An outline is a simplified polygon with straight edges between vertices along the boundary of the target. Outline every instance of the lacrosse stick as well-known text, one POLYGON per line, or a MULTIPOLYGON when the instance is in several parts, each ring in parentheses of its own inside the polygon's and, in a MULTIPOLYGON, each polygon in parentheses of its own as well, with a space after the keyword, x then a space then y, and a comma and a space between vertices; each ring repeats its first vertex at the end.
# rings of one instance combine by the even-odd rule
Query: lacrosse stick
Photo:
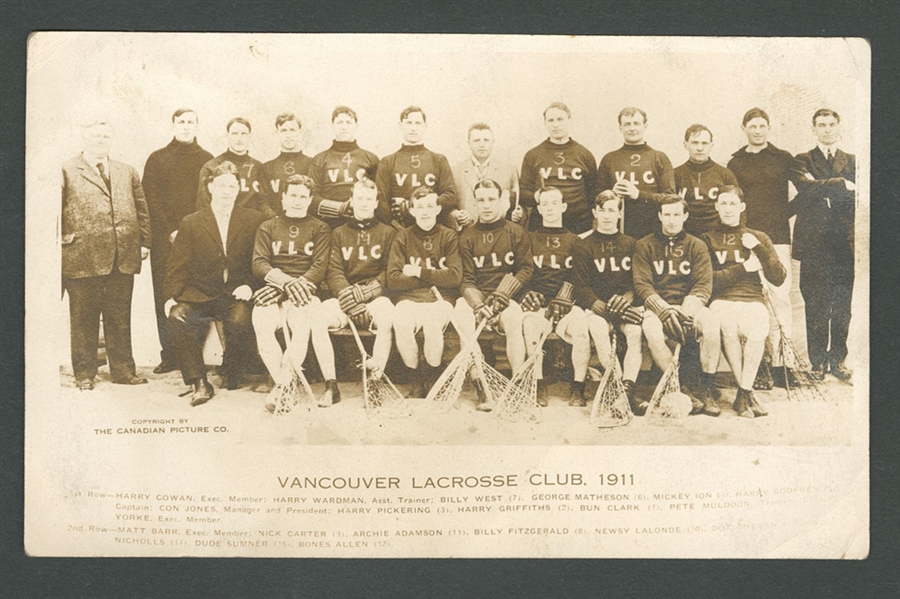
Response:
POLYGON ((692 409, 691 398, 681 391, 679 374, 681 343, 676 345, 670 365, 666 368, 651 397, 645 416, 649 420, 654 423, 665 424, 680 422, 689 415, 692 409))
POLYGON ((616 346, 617 335, 614 330, 611 338, 610 367, 606 369, 594 396, 590 417, 590 423, 594 426, 600 428, 609 428, 627 425, 632 420, 633 415, 624 386, 616 346))
POLYGON ((784 327, 775 310, 771 297, 772 291, 761 269, 759 275, 762 286, 763 295, 768 312, 775 322, 778 329, 779 339, 779 347, 777 352, 784 374, 785 386, 788 399, 791 400, 795 398, 808 401, 815 400, 828 402, 832 401, 826 386, 813 375, 812 365, 796 351, 791 339, 786 333, 784 327), (793 374, 799 385, 792 385, 788 371, 793 364, 793 374))
POLYGON ((369 369, 368 364, 369 358, 353 320, 348 318, 348 323, 361 355, 361 366, 363 373, 363 393, 364 403, 367 415, 388 418, 405 418, 411 416, 411 412, 405 399, 385 373, 378 374, 373 370, 369 369))
POLYGON ((539 407, 537 403, 537 382, 544 354, 542 347, 550 331, 543 331, 540 336, 534 352, 516 373, 514 373, 497 399, 497 413, 501 418, 512 421, 538 421, 539 407))
MULTIPOLYGON (((482 407, 482 411, 491 411, 496 405, 496 398, 502 394, 509 380, 486 362, 477 341, 482 331, 490 325, 487 319, 483 320, 478 326, 473 337, 469 338, 457 325, 451 317, 452 324, 456 330, 461 342, 461 348, 460 352, 438 379, 427 395, 429 400, 446 405, 458 405, 458 400, 465 377, 470 371, 474 370, 473 378, 480 382, 486 397, 482 407), (452 379, 454 386, 449 386, 452 379), (455 391, 457 384, 460 391, 455 391)), ((444 300, 436 287, 431 288, 439 302, 444 300)))
POLYGON ((289 350, 293 341, 292 336, 287 325, 284 305, 279 307, 283 335, 285 342, 285 350, 282 357, 281 369, 278 375, 279 379, 267 398, 265 406, 276 415, 284 415, 294 411, 303 412, 311 416, 317 410, 317 402, 310 386, 302 371, 302 367, 295 367, 290 359, 289 350))

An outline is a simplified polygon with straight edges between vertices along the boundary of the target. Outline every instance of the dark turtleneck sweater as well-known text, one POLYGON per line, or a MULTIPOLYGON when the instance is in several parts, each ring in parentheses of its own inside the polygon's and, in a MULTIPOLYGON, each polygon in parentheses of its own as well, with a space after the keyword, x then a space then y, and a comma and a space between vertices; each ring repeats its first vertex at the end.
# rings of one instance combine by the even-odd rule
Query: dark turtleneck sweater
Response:
POLYGON ((474 288, 486 295, 494 292, 504 275, 509 273, 515 276, 524 287, 530 280, 534 271, 530 243, 526 231, 521 227, 503 218, 491 223, 478 223, 465 229, 460 235, 459 246, 463 269, 461 290, 464 294, 467 288, 474 288))
POLYGON ((318 285, 324 280, 330 253, 330 228, 314 217, 308 215, 302 218, 291 218, 284 216, 277 216, 262 223, 257 231, 252 262, 254 276, 262 282, 270 270, 276 268, 292 277, 303 276, 313 283, 318 285))
POLYGON ((167 146, 155 151, 148 157, 143 173, 142 185, 145 193, 152 227, 152 238, 155 243, 169 243, 169 235, 177 229, 182 218, 195 210, 196 205, 198 177, 202 167, 206 162, 213 158, 212 154, 202 148, 195 139, 190 144, 173 139, 167 146))
POLYGON ((389 254, 395 232, 394 228, 372 218, 364 220, 351 220, 333 230, 331 234, 331 245, 329 265, 327 275, 328 287, 335 296, 348 286, 373 280, 377 280, 385 291, 387 286, 386 273, 389 254))
POLYGON ((703 234, 702 239, 708 246, 714 270, 712 300, 718 299, 731 301, 754 302, 764 302, 762 284, 758 272, 747 272, 743 265, 752 253, 756 254, 761 264, 765 277, 771 284, 779 286, 784 282, 787 273, 779 259, 770 238, 764 232, 748 229, 745 225, 729 226, 720 222, 715 228, 703 234), (742 244, 742 234, 750 232, 761 242, 751 251, 742 244))
MULTIPOLYGON (((307 176, 312 159, 301 151, 293 152, 281 151, 278 157, 263 164, 265 185, 262 194, 266 197, 266 201, 274 212, 282 216, 283 210, 281 199, 286 179, 293 174, 297 174, 307 176)), ((310 209, 310 214, 315 215, 314 211, 310 209)))
POLYGON ((675 177, 676 191, 688 204, 689 218, 685 221, 684 228, 688 233, 698 237, 716 226, 719 222, 718 214, 715 209, 715 204, 720 188, 727 185, 739 186, 736 177, 729 169, 709 159, 699 164, 689 160, 675 169, 675 177))
POLYGON ((453 303, 459 296, 459 287, 462 276, 462 267, 458 248, 459 242, 456 232, 439 224, 427 231, 415 224, 397 232, 392 244, 388 263, 387 278, 391 297, 396 302, 407 300, 419 302, 432 302, 438 300, 430 288, 436 286, 444 299, 453 303), (420 277, 411 277, 402 273, 405 264, 419 265, 422 269, 420 277))
POLYGON ((197 209, 210 205, 211 198, 208 189, 208 184, 213 171, 223 162, 228 161, 234 164, 238 168, 240 189, 234 205, 258 211, 269 217, 275 216, 276 212, 269 200, 269 196, 266 192, 266 184, 264 166, 260 161, 249 156, 249 154, 238 155, 229 150, 205 163, 200 171, 197 195, 197 209))
POLYGON ((624 233, 638 239, 658 229, 659 223, 657 216, 659 202, 662 195, 675 192, 675 178, 671 162, 665 153, 654 149, 645 143, 635 145, 624 144, 621 148, 608 153, 602 158, 598 167, 598 192, 612 190, 618 179, 627 179, 635 184, 639 192, 637 200, 626 196, 624 200, 624 233))
MULTIPOLYGON (((563 225, 574 233, 579 234, 590 229, 592 225, 591 204, 597 192, 596 183, 597 170, 595 157, 587 148, 570 138, 566 143, 558 144, 548 139, 527 152, 523 159, 520 178, 520 201, 523 206, 534 208, 536 204, 534 194, 536 190, 551 186, 559 188, 568 207, 563 216, 563 225)), ((542 223, 542 219, 537 210, 532 209, 529 230, 536 230, 542 223)))
POLYGON ((374 182, 379 161, 375 154, 359 147, 356 141, 343 142, 334 140, 330 148, 317 154, 312 160, 308 172, 316 187, 310 212, 323 220, 332 227, 342 224, 342 220, 334 216, 336 210, 340 209, 339 205, 350 199, 354 183, 364 176, 374 182), (325 206, 321 207, 324 200, 325 206))
MULTIPOLYGON (((431 187, 438 196, 438 202, 442 209, 438 219, 441 224, 454 228, 456 224, 451 222, 450 213, 457 208, 457 194, 452 170, 446 157, 427 149, 422 143, 414 145, 403 145, 398 151, 383 158, 378 165, 375 182, 378 188, 378 208, 375 216, 386 223, 393 223, 390 207, 395 197, 410 199, 414 190, 422 186, 431 187)), ((407 216, 402 223, 397 223, 397 228, 409 226, 415 221, 411 216, 407 216)))
POLYGON ((635 295, 644 303, 648 297, 657 294, 670 304, 681 304, 686 296, 693 295, 700 299, 705 306, 712 292, 713 275, 709 251, 705 243, 697 237, 687 234, 683 231, 674 236, 669 237, 658 231, 648 235, 637 241, 632 260, 632 267, 635 295))
POLYGON ((557 295, 564 282, 574 283, 574 260, 573 255, 575 246, 579 237, 564 227, 548 227, 543 225, 528 234, 531 248, 534 271, 527 289, 542 293, 548 301, 557 295))
MULTIPOLYGON (((624 295, 633 290, 632 258, 636 241, 632 238, 621 233, 606 234, 595 230, 585 238, 579 239, 575 247, 576 293, 576 303, 587 310, 598 300, 605 302, 613 295, 624 295)), ((633 304, 640 305, 640 301, 635 300, 633 304)))

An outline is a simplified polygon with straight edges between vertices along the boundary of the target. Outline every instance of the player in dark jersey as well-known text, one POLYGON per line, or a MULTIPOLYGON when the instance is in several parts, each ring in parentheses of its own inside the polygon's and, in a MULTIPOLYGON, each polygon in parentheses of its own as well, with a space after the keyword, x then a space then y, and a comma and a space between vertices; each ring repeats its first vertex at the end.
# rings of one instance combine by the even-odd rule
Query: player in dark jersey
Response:
POLYGON ((738 388, 733 407, 740 416, 750 418, 769 414, 758 402, 753 392, 753 385, 765 348, 766 339, 769 333, 769 315, 765 303, 763 284, 760 278, 760 270, 765 276, 765 280, 779 286, 786 278, 786 270, 782 264, 769 237, 763 232, 749 229, 741 223, 741 215, 746 208, 740 188, 728 185, 721 188, 715 204, 721 223, 701 236, 709 248, 714 271, 712 297, 709 308, 719 321, 723 351, 735 377, 738 388))
POLYGON ((347 106, 337 106, 332 113, 332 127, 334 139, 331 147, 315 156, 309 169, 309 175, 313 180, 316 189, 310 211, 316 216, 334 228, 353 218, 354 212, 350 200, 355 183, 364 178, 375 180, 379 159, 375 154, 359 147, 356 140, 358 121, 356 112, 347 106))
MULTIPOLYGON (((584 310, 586 323, 595 346, 599 362, 605 369, 611 367, 611 353, 610 334, 614 326, 624 334, 627 345, 622 368, 623 384, 633 412, 641 416, 647 408, 647 401, 636 399, 634 390, 642 359, 642 335, 643 307, 636 307, 634 303, 640 303, 635 297, 632 273, 632 258, 636 240, 618 231, 623 209, 623 200, 609 189, 598 194, 593 212, 596 224, 595 230, 580 239, 575 248, 576 296, 578 305, 584 310)), ((589 344, 584 361, 590 357, 589 344)), ((583 400, 572 405, 585 405, 583 400)))
POLYGON ((737 180, 732 172, 727 168, 718 164, 709 157, 713 146, 713 135, 705 125, 695 124, 687 128, 684 137, 684 146, 689 155, 689 160, 675 169, 676 192, 687 202, 690 215, 684 226, 688 233, 698 237, 707 231, 717 226, 719 222, 719 216, 716 210, 716 199, 721 188, 726 185, 737 186, 737 180))
POLYGON ((302 127, 300 120, 292 113, 287 112, 277 115, 275 122, 275 126, 280 142, 280 152, 279 156, 264 164, 264 173, 265 184, 263 193, 270 208, 277 213, 281 214, 283 209, 279 200, 283 191, 282 187, 286 179, 293 174, 307 175, 312 159, 303 153, 300 147, 300 134, 302 127))
POLYGON ((438 221, 454 230, 458 224, 452 216, 457 208, 457 195, 453 174, 447 158, 426 148, 423 141, 427 126, 426 115, 420 107, 410 106, 402 111, 400 117, 400 128, 403 138, 403 144, 400 150, 383 158, 378 165, 376 180, 379 192, 379 205, 375 215, 384 222, 393 224, 398 229, 410 226, 415 219, 409 214, 410 199, 414 190, 422 186, 431 187, 438 195, 438 200, 441 210, 438 221))
POLYGON ((428 186, 415 189, 411 198, 410 214, 415 218, 415 223, 397 233, 391 248, 387 272, 388 285, 392 297, 396 302, 394 325, 397 348, 405 365, 416 372, 410 397, 425 397, 440 374, 444 342, 444 331, 450 319, 453 307, 451 303, 457 299, 462 273, 457 234, 452 230, 437 223, 437 217, 441 210, 436 192, 428 186), (423 350, 424 360, 419 361, 419 348, 415 336, 419 329, 423 331, 424 343, 423 350), (442 300, 433 293, 432 286, 438 289, 442 300))
MULTIPOLYGON (((791 337, 793 325, 793 308, 790 293, 792 285, 790 209, 789 205, 790 183, 794 176, 792 155, 769 142, 770 126, 768 114, 760 108, 752 108, 745 113, 742 120, 742 130, 749 143, 734 153, 727 166, 734 174, 745 198, 746 210, 743 217, 747 226, 765 233, 769 236, 787 273, 786 279, 779 285, 771 286, 774 311, 784 333, 791 337)), ((769 343, 773 366, 782 366, 779 331, 773 316, 770 320, 769 343)), ((772 370, 772 377, 777 386, 796 386, 798 382, 790 369, 796 365, 787 364, 787 381, 783 381, 785 370, 777 367, 772 370)), ((770 384, 765 382, 757 388, 771 388, 770 384)))
MULTIPOLYGON (((307 214, 311 199, 312 181, 306 175, 291 175, 285 182, 282 199, 285 215, 272 218, 262 224, 257 232, 252 261, 253 273, 257 279, 266 283, 254 296, 253 323, 260 355, 274 380, 279 381, 283 353, 275 336, 276 330, 282 326, 282 311, 290 331, 291 341, 287 349, 288 358, 295 369, 300 370, 306 357, 310 336, 322 373, 326 380, 324 393, 319 402, 319 406, 328 406, 341 400, 335 374, 334 353, 316 289, 325 278, 330 251, 330 229, 322 222, 307 214)), ((266 404, 268 411, 274 411, 274 404, 266 404)))
POLYGON ((536 192, 546 186, 553 186, 560 190, 568 207, 564 215, 563 223, 566 228, 577 234, 592 229, 590 201, 595 196, 596 182, 596 159, 590 151, 569 136, 571 110, 562 102, 554 102, 544 110, 544 123, 549 135, 548 139, 526 153, 523 159, 520 178, 520 201, 523 206, 532 209, 528 227, 531 231, 541 225, 542 219, 536 208, 536 192))
MULTIPOLYGON (((522 365, 525 358, 524 338, 522 332, 522 310, 517 300, 524 285, 528 283, 533 273, 533 265, 530 245, 526 231, 521 227, 503 218, 507 208, 501 199, 501 186, 490 178, 476 184, 475 194, 478 223, 465 229, 460 235, 459 248, 463 271, 461 289, 462 297, 457 301, 453 317, 467 337, 473 337, 477 323, 483 319, 498 320, 498 331, 506 335, 507 358, 514 374, 522 365)), ((480 409, 485 409, 483 390, 479 389, 480 409)))
POLYGON ((646 112, 638 108, 628 107, 621 110, 618 117, 619 127, 624 139, 624 146, 605 155, 598 166, 598 191, 611 190, 624 198, 624 233, 637 239, 658 230, 657 210, 659 203, 664 196, 675 192, 674 172, 669 158, 662 152, 651 148, 644 139, 648 124, 646 112))
POLYGON ((693 413, 703 412, 713 416, 719 413, 713 388, 720 355, 720 335, 718 322, 715 316, 706 306, 712 291, 712 267, 708 249, 703 241, 683 231, 683 223, 688 217, 686 202, 676 194, 667 194, 662 197, 658 206, 658 217, 661 223, 660 230, 641 239, 636 243, 633 258, 634 290, 638 300, 645 305, 643 329, 653 360, 664 371, 674 358, 668 342, 685 343, 688 339, 686 332, 692 331, 700 346, 701 383, 692 399, 693 413))
POLYGON ((269 217, 275 216, 276 211, 270 204, 266 194, 264 168, 264 164, 249 155, 251 128, 250 122, 240 116, 230 120, 226 126, 228 150, 204 164, 200 171, 197 195, 197 210, 210 205, 210 194, 206 183, 217 166, 226 161, 230 162, 237 166, 240 174, 239 183, 240 187, 235 206, 259 211, 269 217))
POLYGON ((331 251, 327 275, 328 288, 334 296, 322 303, 322 315, 329 330, 338 330, 348 326, 350 318, 358 328, 371 330, 375 335, 372 360, 366 366, 378 373, 383 373, 391 350, 394 307, 387 295, 386 267, 395 229, 373 218, 377 203, 377 188, 372 180, 364 178, 354 183, 351 200, 354 218, 331 232, 331 251))
MULTIPOLYGON (((563 216, 568 207, 563 200, 562 191, 553 187, 547 187, 537 193, 537 208, 543 219, 542 226, 529 233, 534 272, 526 288, 521 304, 524 311, 522 326, 526 357, 531 357, 541 336, 553 330, 572 347, 571 355, 574 375, 570 388, 570 398, 583 401, 584 385, 590 354, 590 346, 584 312, 574 305, 574 283, 573 252, 579 237, 563 227, 563 216)), ((548 405, 547 392, 541 363, 538 373, 537 403, 543 407, 548 405)))

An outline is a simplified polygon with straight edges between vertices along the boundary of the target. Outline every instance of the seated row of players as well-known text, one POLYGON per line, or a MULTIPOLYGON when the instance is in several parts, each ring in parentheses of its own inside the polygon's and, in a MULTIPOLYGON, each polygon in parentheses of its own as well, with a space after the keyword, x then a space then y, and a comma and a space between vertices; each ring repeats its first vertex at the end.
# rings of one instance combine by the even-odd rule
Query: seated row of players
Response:
MULTIPOLYGON (((739 386, 734 408, 742 416, 766 415, 751 389, 769 329, 760 270, 777 286, 786 276, 769 238, 740 224, 745 206, 740 188, 723 186, 715 203, 721 222, 701 240, 684 232, 687 203, 675 193, 659 199, 660 230, 638 241, 617 231, 624 203, 612 190, 598 194, 592 212, 597 228, 580 238, 562 226, 567 206, 559 189, 548 187, 535 194, 542 225, 530 234, 504 217, 509 207, 500 185, 488 178, 474 187, 477 222, 460 234, 436 222, 442 209, 436 191, 424 186, 413 191, 408 212, 415 223, 398 231, 376 219, 377 187, 366 177, 354 183, 350 202, 354 219, 333 230, 308 213, 316 187, 308 176, 288 176, 282 195, 283 215, 266 220, 261 213, 234 205, 241 186, 237 167, 226 160, 214 169, 207 185, 211 207, 184 217, 172 248, 165 284, 169 328, 185 383, 193 386, 192 406, 207 402, 214 394, 203 365, 202 344, 210 317, 224 322, 223 387, 238 388, 251 357, 253 332, 264 364, 277 382, 286 363, 301 367, 311 340, 326 382, 320 406, 341 401, 329 331, 353 324, 375 332, 372 369, 383 373, 395 338, 404 365, 419 372, 411 396, 424 397, 441 372, 445 328, 452 321, 464 342, 474 338, 477 323, 488 318, 504 336, 510 368, 516 372, 550 328, 572 346, 573 378, 569 405, 585 405, 584 384, 593 339, 601 365, 609 368, 611 327, 619 327, 627 342, 623 372, 624 386, 634 412, 643 413, 647 402, 636 398, 633 387, 640 368, 642 333, 658 366, 664 370, 673 358, 671 346, 693 338, 699 341, 703 381, 694 398, 694 411, 719 415, 712 384, 719 358, 720 340, 739 386), (416 331, 424 331, 424 362, 420 362, 416 331), (282 328, 287 349, 283 351, 275 334, 282 328), (320 289, 325 281, 331 297, 322 302, 320 289)), ((480 409, 485 409, 483 388, 476 378, 480 409)), ((546 389, 541 383, 538 402, 547 406, 546 389)))

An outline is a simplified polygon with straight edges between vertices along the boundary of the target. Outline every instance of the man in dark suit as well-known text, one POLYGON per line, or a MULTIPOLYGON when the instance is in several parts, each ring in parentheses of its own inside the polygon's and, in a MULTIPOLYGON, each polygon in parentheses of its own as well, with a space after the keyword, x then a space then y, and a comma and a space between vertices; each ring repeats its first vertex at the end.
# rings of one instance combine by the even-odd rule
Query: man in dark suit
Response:
POLYGON ((190 109, 183 108, 175 111, 172 117, 174 136, 168 145, 152 153, 146 162, 142 181, 151 221, 153 244, 150 260, 155 304, 158 335, 161 347, 161 361, 153 373, 160 374, 179 369, 169 338, 167 322, 164 306, 166 299, 163 292, 167 259, 181 219, 195 210, 198 178, 202 166, 214 156, 199 146, 195 137, 198 121, 196 113, 190 109))
POLYGON ((140 179, 134 167, 109 159, 109 152, 113 135, 112 127, 105 121, 95 121, 84 127, 83 152, 65 163, 62 168, 62 202, 61 225, 62 277, 63 288, 69 294, 72 367, 78 388, 84 390, 93 389, 96 374, 100 316, 103 316, 105 340, 112 383, 133 385, 147 383, 146 379, 137 377, 132 351, 130 321, 134 275, 140 272, 142 260, 148 258, 151 239, 150 222, 140 179))
POLYGON ((234 206, 240 190, 240 172, 233 163, 226 161, 213 168, 207 187, 211 198, 210 204, 183 218, 169 256, 167 273, 164 287, 170 337, 186 384, 194 387, 190 405, 196 406, 207 402, 215 392, 207 377, 202 352, 205 333, 211 320, 220 320, 224 323, 225 345, 222 367, 222 387, 233 390, 240 386, 246 365, 251 358, 254 347, 250 300, 256 285, 251 268, 253 245, 258 227, 265 219, 264 215, 254 210, 234 206))
POLYGON ((816 148, 795 157, 793 181, 799 192, 790 205, 792 214, 797 215, 794 231, 793 258, 801 262, 800 288, 806 307, 807 337, 810 360, 819 379, 829 370, 839 380, 849 381, 852 374, 845 364, 854 274, 855 177, 855 156, 837 148, 840 137, 840 117, 834 110, 818 109, 813 116, 813 130, 818 140, 816 148))

